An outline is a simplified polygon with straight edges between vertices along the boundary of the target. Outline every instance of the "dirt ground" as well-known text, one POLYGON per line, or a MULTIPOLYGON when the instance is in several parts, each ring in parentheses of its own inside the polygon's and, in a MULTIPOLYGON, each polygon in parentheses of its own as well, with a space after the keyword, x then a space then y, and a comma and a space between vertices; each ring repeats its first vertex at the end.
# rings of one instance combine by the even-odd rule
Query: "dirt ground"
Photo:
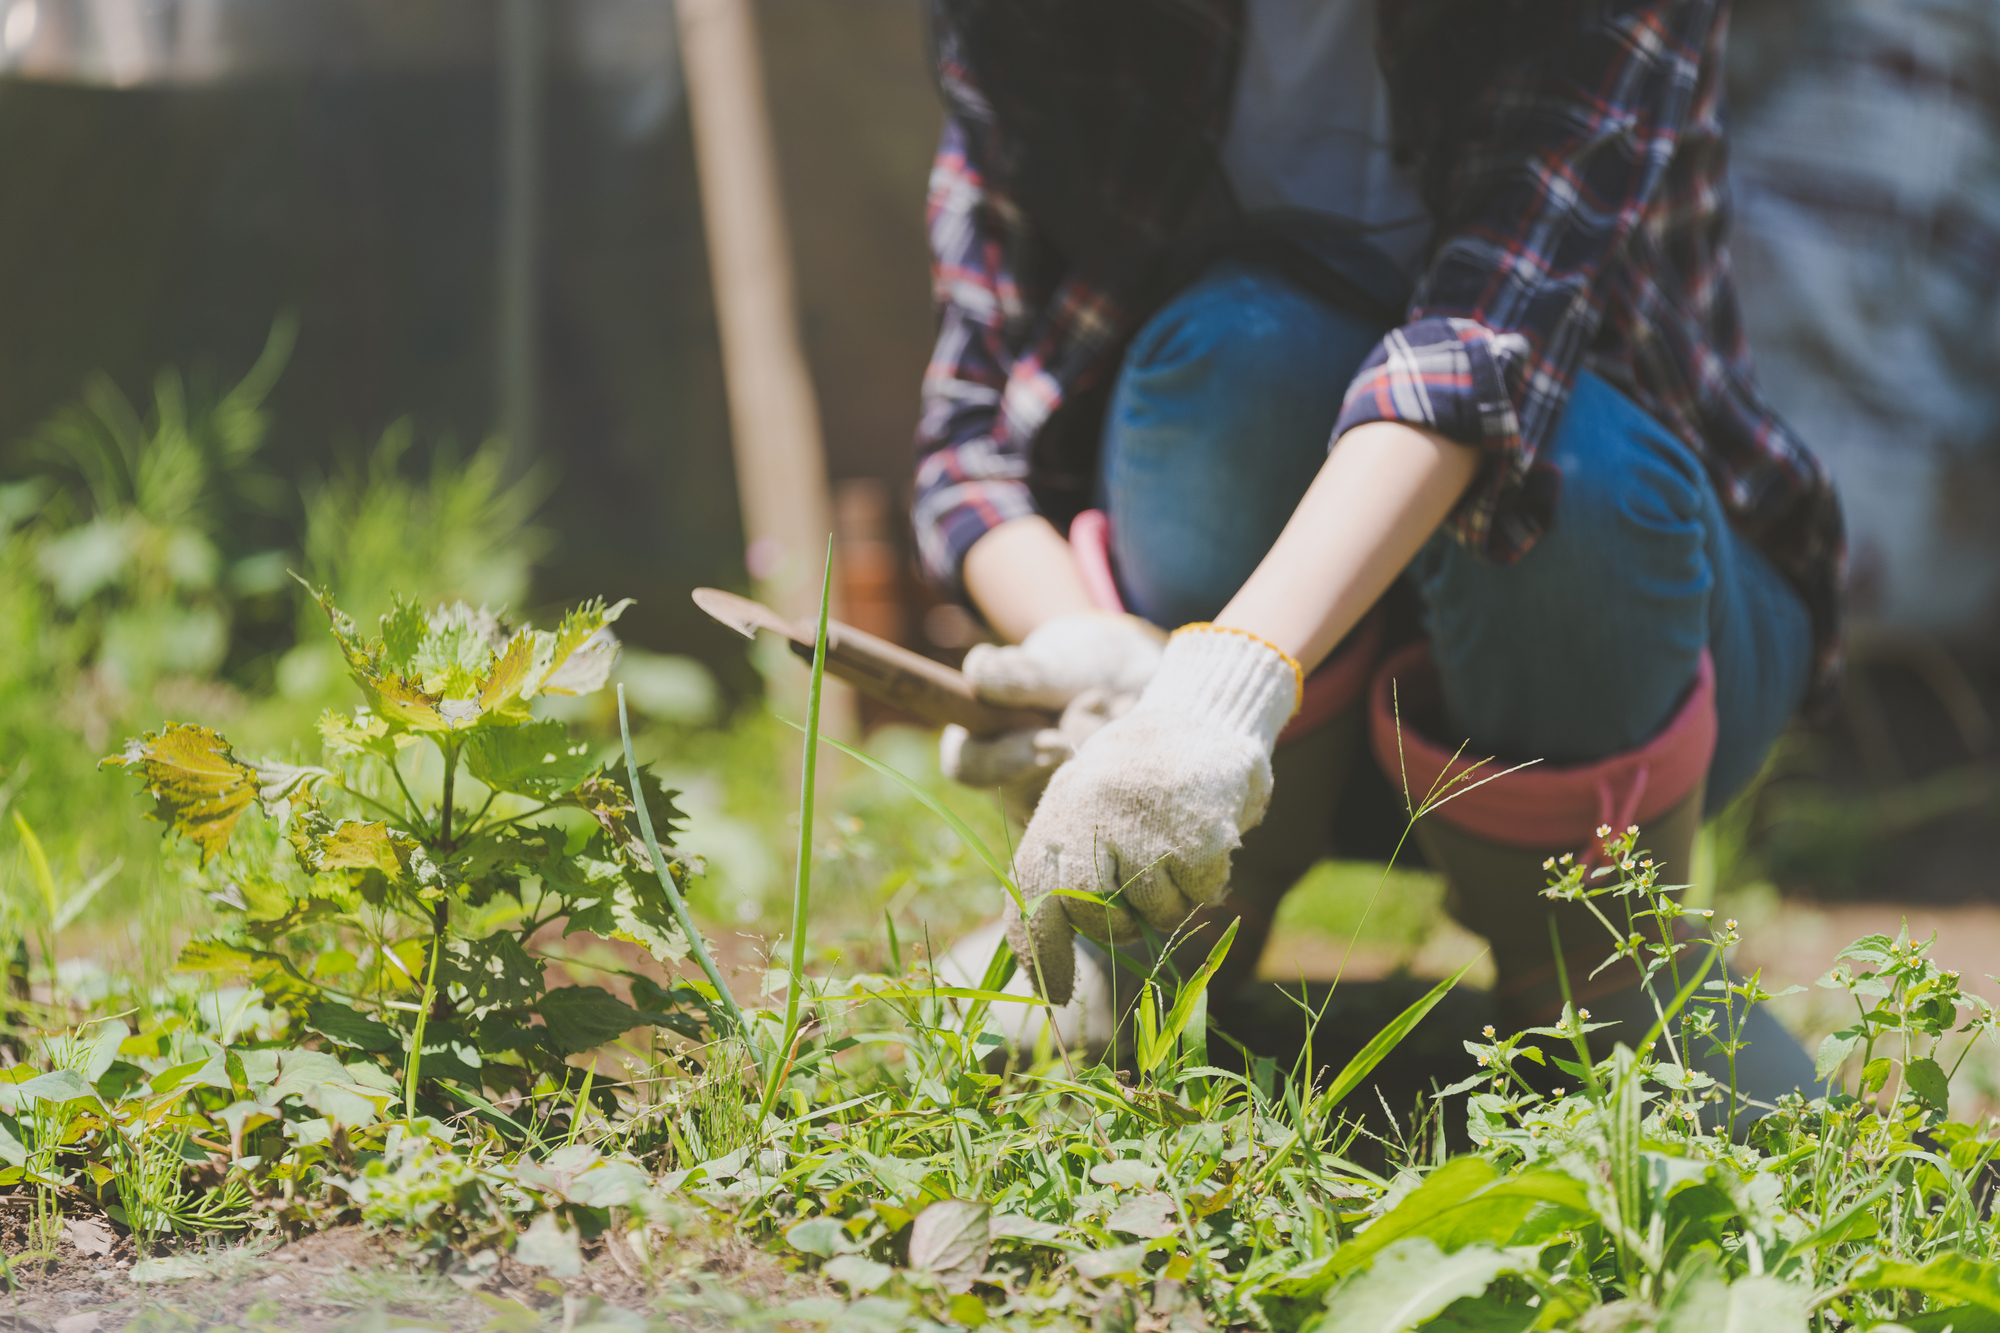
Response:
MULTIPOLYGON (((130 1242, 121 1236, 106 1255, 86 1255, 67 1237, 55 1262, 10 1262, 16 1289, 0 1297, 0 1330, 16 1333, 194 1333, 195 1329, 319 1333, 407 1328, 525 1333, 541 1329, 638 1328, 650 1317, 655 1328, 706 1329, 723 1323, 747 1301, 763 1305, 828 1294, 825 1286, 720 1225, 670 1237, 655 1231, 651 1260, 626 1244, 586 1243, 584 1273, 561 1281, 503 1256, 485 1270, 423 1268, 359 1227, 342 1227, 293 1239, 261 1238, 175 1252, 173 1279, 135 1283, 130 1242)), ((28 1248, 19 1210, 10 1209, 0 1227, 0 1245, 11 1258, 28 1248)))

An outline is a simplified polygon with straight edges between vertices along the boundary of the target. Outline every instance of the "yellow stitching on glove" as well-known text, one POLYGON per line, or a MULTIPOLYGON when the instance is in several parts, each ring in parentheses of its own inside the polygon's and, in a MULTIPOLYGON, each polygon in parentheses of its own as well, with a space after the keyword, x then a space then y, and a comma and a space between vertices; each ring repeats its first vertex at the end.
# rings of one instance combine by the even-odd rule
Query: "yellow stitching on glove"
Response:
POLYGON ((1217 625, 1211 622, 1193 622, 1182 626, 1174 631, 1175 635, 1195 631, 1208 631, 1240 635, 1268 648, 1277 654, 1294 671, 1295 693, 1293 712, 1296 713, 1302 702, 1304 673, 1300 664, 1294 657, 1267 639, 1250 631, 1234 627, 1217 625))

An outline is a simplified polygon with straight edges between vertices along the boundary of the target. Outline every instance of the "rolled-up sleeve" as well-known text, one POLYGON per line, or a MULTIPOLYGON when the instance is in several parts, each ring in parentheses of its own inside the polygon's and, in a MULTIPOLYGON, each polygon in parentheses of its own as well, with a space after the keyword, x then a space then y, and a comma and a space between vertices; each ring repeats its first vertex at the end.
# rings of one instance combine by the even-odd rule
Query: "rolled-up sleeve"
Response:
POLYGON ((1602 278, 1655 206, 1701 80, 1704 45, 1718 20, 1714 0, 1625 0, 1597 12, 1572 38, 1496 84, 1457 156, 1437 245, 1406 322, 1375 347, 1347 391, 1335 434, 1372 421, 1397 421, 1429 428, 1489 455, 1449 522, 1458 537, 1484 555, 1506 562, 1526 552, 1552 520, 1560 477, 1539 455, 1562 413, 1606 311, 1602 278))
POLYGON ((1006 260, 1006 244, 987 191, 974 137, 956 117, 948 120, 931 175, 927 210, 938 337, 923 380, 913 518, 920 554, 928 574, 942 586, 956 590, 964 555, 977 540, 999 524, 1037 512, 1029 490, 1027 449, 1000 424, 1012 363, 1004 333, 1010 319, 1019 319, 1020 298, 1006 260))

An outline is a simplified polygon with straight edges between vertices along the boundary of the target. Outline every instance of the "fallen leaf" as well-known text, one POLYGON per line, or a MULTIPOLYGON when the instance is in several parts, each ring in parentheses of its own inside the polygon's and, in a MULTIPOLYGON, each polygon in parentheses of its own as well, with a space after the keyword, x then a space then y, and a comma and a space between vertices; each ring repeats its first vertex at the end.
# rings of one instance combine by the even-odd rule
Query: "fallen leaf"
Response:
POLYGON ((70 1243, 80 1253, 87 1256, 109 1255, 115 1243, 115 1233, 104 1221, 94 1218, 70 1218, 63 1221, 63 1228, 70 1243))

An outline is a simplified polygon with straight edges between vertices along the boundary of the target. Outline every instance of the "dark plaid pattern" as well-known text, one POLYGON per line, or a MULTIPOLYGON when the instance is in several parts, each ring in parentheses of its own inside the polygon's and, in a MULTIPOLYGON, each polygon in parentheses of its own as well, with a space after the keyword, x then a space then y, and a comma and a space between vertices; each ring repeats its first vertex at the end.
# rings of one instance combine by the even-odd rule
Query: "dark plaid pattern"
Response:
MULTIPOLYGON (((1335 434, 1369 420, 1395 420, 1428 427, 1487 453, 1486 465, 1448 522, 1459 539, 1502 563, 1524 554, 1551 520, 1561 478, 1542 452, 1585 365, 1617 385, 1703 457, 1728 515, 1794 582, 1810 605, 1819 645, 1819 696, 1837 669, 1844 548, 1839 505, 1826 470, 1764 403, 1755 386, 1729 269, 1722 79, 1726 0, 1614 0, 1582 6, 1563 31, 1490 77, 1448 155, 1421 164, 1438 230, 1405 323, 1383 339, 1350 386, 1335 434)), ((1041 437, 1057 410, 1114 371, 1124 343, 1159 297, 1146 289, 1139 254, 1200 208, 1198 182, 1212 179, 1241 29, 1240 0, 1126 0, 1119 14, 1159 5, 1180 16, 1170 35, 1177 89, 1113 90, 1077 115, 1097 143, 1119 144, 1118 107, 1180 102, 1182 161, 1108 184, 1051 228, 1033 204, 1035 178, 1010 161, 1008 101, 981 91, 1006 64, 964 58, 979 29, 937 23, 937 70, 951 112, 932 173, 928 209, 940 334, 924 383, 914 521, 928 571, 953 587, 966 549, 994 525, 1035 512, 1049 478, 1089 472, 1077 431, 1064 432, 1060 449, 1041 437)), ((1399 70, 1424 71, 1424 53, 1384 46, 1392 102, 1412 96, 1399 70)), ((1042 5, 1010 0, 1026 23, 1042 5)))

